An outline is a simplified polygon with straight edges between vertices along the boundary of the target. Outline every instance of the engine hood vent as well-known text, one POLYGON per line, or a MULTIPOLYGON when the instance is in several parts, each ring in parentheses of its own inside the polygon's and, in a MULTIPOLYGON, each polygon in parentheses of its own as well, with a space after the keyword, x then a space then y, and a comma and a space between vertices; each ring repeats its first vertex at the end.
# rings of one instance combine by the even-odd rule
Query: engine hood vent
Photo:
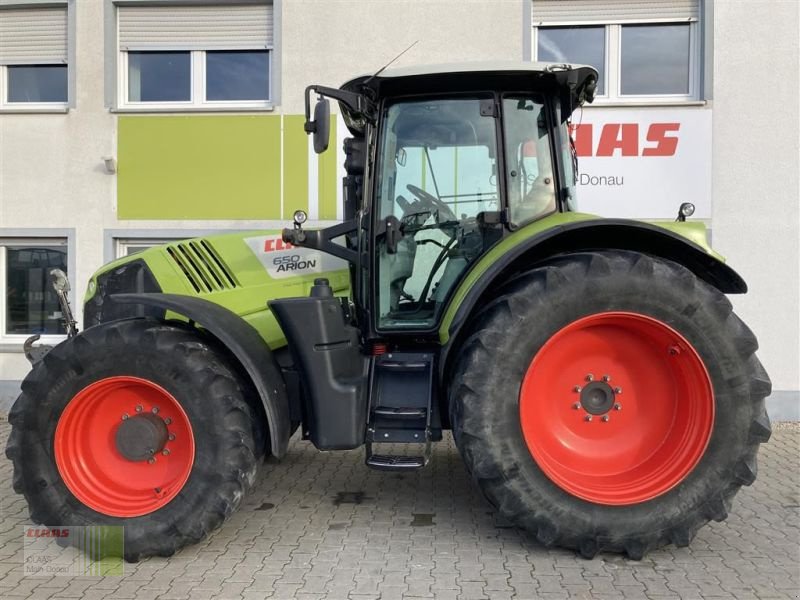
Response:
POLYGON ((221 258, 208 240, 202 239, 196 239, 175 244, 171 244, 166 247, 167 253, 181 270, 192 287, 198 293, 212 293, 234 289, 239 285, 229 268, 221 258))

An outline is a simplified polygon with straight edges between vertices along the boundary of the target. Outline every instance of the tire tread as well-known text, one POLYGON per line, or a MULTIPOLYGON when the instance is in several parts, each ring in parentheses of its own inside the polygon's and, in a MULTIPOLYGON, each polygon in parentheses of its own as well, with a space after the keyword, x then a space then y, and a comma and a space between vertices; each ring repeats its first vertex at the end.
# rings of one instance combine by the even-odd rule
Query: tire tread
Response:
POLYGON ((497 296, 476 313, 470 324, 470 332, 460 347, 460 357, 451 376, 451 381, 459 382, 450 392, 450 417, 455 441, 474 480, 487 498, 505 518, 532 532, 541 544, 548 547, 554 545, 575 549, 588 559, 601 551, 625 552, 632 560, 640 560, 650 550, 671 542, 679 547, 688 545, 700 528, 710 520, 720 521, 727 518, 733 497, 742 485, 752 485, 757 473, 756 455, 759 444, 768 441, 770 434, 770 425, 763 399, 772 390, 769 378, 755 355, 758 344, 752 332, 732 311, 732 304, 723 294, 696 279, 692 273, 678 264, 639 253, 620 251, 599 251, 563 255, 516 277, 498 291, 497 296), (493 434, 488 423, 484 399, 492 392, 480 383, 484 374, 477 366, 494 364, 496 360, 490 348, 496 348, 495 340, 500 339, 522 321, 521 310, 540 303, 543 296, 557 297, 561 287, 582 279, 589 295, 593 281, 615 273, 626 273, 631 277, 644 280, 665 276, 681 289, 686 303, 683 310, 687 316, 703 310, 727 328, 741 363, 746 365, 742 383, 749 385, 752 409, 748 440, 729 477, 730 483, 715 496, 670 528, 645 532, 626 537, 598 536, 592 531, 576 531, 557 525, 535 505, 515 506, 514 475, 497 476, 499 458, 485 456, 493 434))
POLYGON ((44 395, 42 384, 83 372, 80 362, 110 346, 134 348, 141 345, 160 353, 180 353, 189 371, 179 375, 190 378, 203 378, 209 394, 218 404, 207 408, 219 414, 220 435, 227 441, 219 444, 219 469, 196 459, 190 479, 200 481, 205 491, 212 481, 215 487, 210 493, 196 489, 188 491, 193 497, 185 499, 193 508, 168 526, 143 516, 132 519, 117 519, 94 513, 105 524, 117 523, 126 526, 124 558, 132 563, 149 556, 170 556, 183 546, 200 541, 225 521, 235 510, 256 479, 259 458, 252 432, 266 425, 256 421, 257 416, 243 394, 248 386, 237 380, 236 371, 216 348, 214 342, 188 326, 146 318, 125 320, 98 325, 54 348, 35 366, 22 385, 23 391, 10 411, 12 428, 5 454, 13 462, 13 483, 15 492, 23 494, 27 500, 31 519, 36 523, 52 526, 64 524, 75 514, 69 506, 76 501, 62 484, 60 493, 38 474, 43 470, 41 460, 50 460, 41 453, 20 452, 29 434, 36 434, 36 411, 44 395))

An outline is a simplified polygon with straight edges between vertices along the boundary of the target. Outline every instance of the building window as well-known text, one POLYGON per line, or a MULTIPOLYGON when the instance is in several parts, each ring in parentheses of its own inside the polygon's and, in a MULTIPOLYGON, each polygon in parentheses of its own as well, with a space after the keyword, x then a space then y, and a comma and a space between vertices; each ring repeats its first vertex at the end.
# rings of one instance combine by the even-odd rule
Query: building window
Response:
POLYGON ((271 66, 273 35, 273 13, 271 4, 237 4, 224 5, 180 6, 119 6, 118 11, 119 27, 120 107, 132 109, 167 109, 182 110, 224 108, 270 108, 272 99, 271 66))
POLYGON ((185 239, 185 237, 155 238, 115 238, 115 258, 121 258, 133 255, 153 247, 185 239))
POLYGON ((598 70, 599 77, 597 95, 605 95, 606 26, 575 26, 573 27, 538 27, 537 60, 544 62, 569 62, 592 65, 598 70))
POLYGON ((245 101, 265 99, 269 99, 269 54, 265 51, 215 51, 205 53, 206 65, 206 101, 245 101))
POLYGON ((698 26, 699 0, 656 0, 646 3, 623 0, 586 0, 579 2, 564 0, 532 0, 533 32, 533 58, 538 61, 590 64, 599 71, 598 102, 692 101, 700 98, 698 26))
POLYGON ((128 102, 191 102, 191 52, 128 52, 128 102))
POLYGON ((624 96, 635 95, 689 95, 691 90, 690 79, 691 66, 690 53, 690 24, 649 24, 645 25, 622 25, 620 31, 620 94, 624 96))
POLYGON ((67 6, 60 8, 28 8, 0 9, 0 109, 43 110, 66 107, 68 102, 67 29, 67 6))
POLYGON ((60 305, 50 282, 50 271, 55 268, 68 272, 67 241, 62 239, 42 238, 44 239, 12 239, 0 240, 0 281, 4 291, 0 304, 0 339, 21 341, 32 334, 51 335, 64 335, 60 305))

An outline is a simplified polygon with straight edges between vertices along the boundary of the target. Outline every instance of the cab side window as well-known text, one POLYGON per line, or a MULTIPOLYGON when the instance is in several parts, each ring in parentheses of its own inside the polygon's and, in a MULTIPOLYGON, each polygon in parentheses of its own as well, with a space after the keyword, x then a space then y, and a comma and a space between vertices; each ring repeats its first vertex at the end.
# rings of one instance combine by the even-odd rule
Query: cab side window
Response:
POLYGON ((533 98, 523 97, 508 97, 503 100, 504 123, 506 146, 506 179, 508 183, 508 200, 512 225, 518 226, 542 217, 556 211, 556 201, 553 164, 544 106, 533 98))

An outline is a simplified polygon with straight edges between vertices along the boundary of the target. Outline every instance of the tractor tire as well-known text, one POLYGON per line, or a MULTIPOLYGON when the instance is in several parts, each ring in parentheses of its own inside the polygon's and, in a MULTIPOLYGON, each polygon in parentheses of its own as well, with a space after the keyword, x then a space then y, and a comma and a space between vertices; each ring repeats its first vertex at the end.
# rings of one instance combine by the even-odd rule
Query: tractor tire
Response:
POLYGON ((628 251, 598 251, 559 256, 510 281, 474 319, 451 377, 450 414, 455 441, 471 475, 491 504, 506 518, 534 535, 541 543, 575 549, 588 559, 600 551, 623 552, 638 561, 650 550, 669 543, 685 547, 708 520, 723 521, 739 488, 755 481, 757 448, 771 436, 763 399, 772 391, 769 378, 755 355, 758 341, 732 310, 729 299, 682 266, 670 261, 628 251))
POLYGON ((238 376, 236 367, 214 340, 186 324, 161 322, 153 319, 129 319, 97 325, 54 347, 22 382, 22 392, 8 414, 12 429, 5 453, 13 463, 13 488, 27 499, 31 520, 47 526, 124 526, 124 559, 131 562, 153 555, 168 556, 183 546, 200 541, 235 511, 247 490, 253 485, 266 437, 264 424, 250 401, 251 386, 238 376))

